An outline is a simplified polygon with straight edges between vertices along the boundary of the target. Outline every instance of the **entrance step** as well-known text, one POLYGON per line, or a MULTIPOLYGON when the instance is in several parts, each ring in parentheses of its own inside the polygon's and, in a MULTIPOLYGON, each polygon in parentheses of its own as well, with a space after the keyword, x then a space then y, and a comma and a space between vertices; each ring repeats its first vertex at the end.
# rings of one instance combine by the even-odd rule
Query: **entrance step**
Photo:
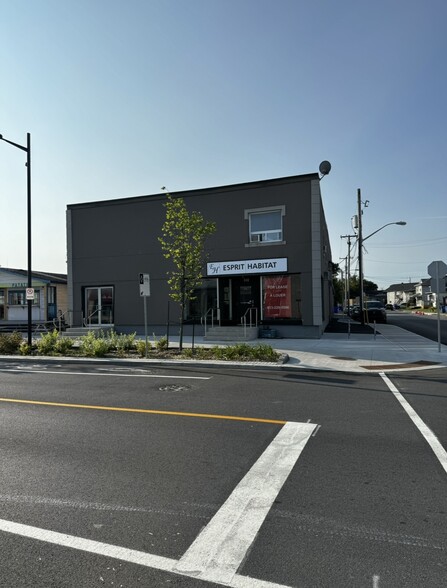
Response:
POLYGON ((256 340, 258 337, 258 327, 229 326, 213 327, 209 327, 204 338, 205 341, 243 341, 256 340))
POLYGON ((114 326, 112 325, 100 326, 93 325, 86 327, 70 327, 60 333, 60 335, 67 337, 74 338, 78 338, 86 335, 90 332, 100 333, 101 332, 105 334, 113 330, 114 326))

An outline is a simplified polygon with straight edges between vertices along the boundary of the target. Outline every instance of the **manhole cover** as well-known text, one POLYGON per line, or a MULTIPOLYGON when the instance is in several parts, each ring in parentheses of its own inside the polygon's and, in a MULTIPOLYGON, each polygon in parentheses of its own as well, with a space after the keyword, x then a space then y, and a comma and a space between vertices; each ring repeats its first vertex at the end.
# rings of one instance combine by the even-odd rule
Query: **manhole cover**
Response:
POLYGON ((191 388, 190 387, 181 385, 165 385, 167 386, 162 386, 158 389, 161 391, 172 392, 170 391, 175 392, 187 391, 191 388))

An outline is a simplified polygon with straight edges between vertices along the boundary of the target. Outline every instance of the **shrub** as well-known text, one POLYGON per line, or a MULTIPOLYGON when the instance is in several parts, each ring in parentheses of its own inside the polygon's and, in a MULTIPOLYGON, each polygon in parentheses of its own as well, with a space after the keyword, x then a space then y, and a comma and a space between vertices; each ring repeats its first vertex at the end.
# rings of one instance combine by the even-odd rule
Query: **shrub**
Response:
POLYGON ((154 335, 155 346, 157 351, 160 352, 165 351, 168 347, 168 341, 166 336, 164 336, 157 340, 154 335))
MULTIPOLYGON (((118 334, 114 331, 109 331, 105 337, 109 344, 109 350, 116 350, 118 356, 122 357, 124 356, 135 347, 135 341, 136 333, 128 334, 118 334)), ((103 333, 100 334, 104 337, 103 333)))
POLYGON ((44 334, 42 334, 40 339, 37 343, 37 350, 40 355, 63 355, 67 353, 73 346, 73 340, 69 338, 62 337, 56 329, 52 330, 54 331, 44 334))
POLYGON ((0 354, 17 354, 21 345, 23 341, 22 335, 18 332, 14 332, 12 333, 4 333, 0 334, 0 354))
POLYGON ((270 345, 263 344, 253 346, 246 343, 240 343, 236 345, 230 345, 226 347, 213 347, 211 350, 203 347, 197 347, 194 349, 183 349, 183 356, 196 359, 214 359, 236 361, 278 361, 279 357, 279 353, 273 349, 270 345))
POLYGON ((252 347, 245 343, 241 343, 235 345, 224 347, 218 348, 214 348, 214 352, 217 357, 221 359, 228 360, 245 360, 250 358, 253 356, 252 347))
POLYGON ((135 347, 135 343, 136 333, 128 334, 118 334, 114 331, 108 332, 106 337, 110 344, 110 348, 119 351, 127 352, 131 350, 135 347))
POLYGON ((253 347, 252 348, 253 357, 258 360, 263 361, 267 361, 274 362, 279 360, 280 354, 276 351, 269 345, 265 344, 260 344, 253 347))
POLYGON ((58 337, 58 333, 55 328, 52 332, 44 333, 46 334, 41 334, 41 338, 37 342, 37 350, 40 355, 50 355, 54 354, 55 350, 55 345, 58 337))
POLYGON ((106 355, 110 350, 110 342, 102 337, 97 337, 93 331, 90 331, 87 335, 83 336, 80 341, 80 349, 81 355, 88 357, 102 357, 106 355))
POLYGON ((22 340, 21 346, 20 344, 19 351, 20 355, 24 356, 31 355, 33 348, 27 342, 23 341, 22 340))
MULTIPOLYGON (((135 343, 135 348, 140 357, 142 357, 142 358, 146 357, 146 344, 145 340, 137 340, 135 343)), ((152 346, 149 340, 147 343, 147 354, 149 355, 152 349, 152 346)))
POLYGON ((214 356, 213 350, 202 347, 195 347, 194 349, 190 348, 184 348, 182 354, 186 358, 202 360, 207 359, 212 359, 214 356))
POLYGON ((74 341, 73 339, 59 335, 59 336, 55 344, 54 350, 58 354, 64 355, 71 351, 73 347, 74 341))

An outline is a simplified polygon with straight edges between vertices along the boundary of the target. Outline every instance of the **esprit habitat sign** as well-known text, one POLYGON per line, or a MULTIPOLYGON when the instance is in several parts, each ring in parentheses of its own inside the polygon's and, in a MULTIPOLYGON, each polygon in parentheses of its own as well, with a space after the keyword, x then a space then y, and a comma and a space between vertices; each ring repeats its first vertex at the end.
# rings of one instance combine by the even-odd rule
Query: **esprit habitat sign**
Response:
POLYGON ((287 258, 274 258, 272 259, 265 259, 243 260, 231 261, 211 262, 207 263, 207 276, 213 276, 248 274, 273 273, 283 272, 287 272, 287 258))

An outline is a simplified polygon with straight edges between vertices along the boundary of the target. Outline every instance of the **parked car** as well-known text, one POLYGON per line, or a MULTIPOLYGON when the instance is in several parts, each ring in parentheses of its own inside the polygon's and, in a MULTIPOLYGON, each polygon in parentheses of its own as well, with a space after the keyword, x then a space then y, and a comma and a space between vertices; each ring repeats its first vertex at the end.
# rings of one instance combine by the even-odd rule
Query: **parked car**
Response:
POLYGON ((394 305, 390 303, 389 303, 385 305, 385 309, 387 310, 391 310, 394 311, 395 309, 395 305, 394 305))
MULTIPOLYGON (((374 322, 379 323, 387 323, 387 317, 385 308, 380 301, 367 301, 364 305, 364 314, 365 322, 370 323, 374 322)), ((361 320, 360 306, 359 308, 357 305, 351 314, 352 318, 357 321, 361 320)))

